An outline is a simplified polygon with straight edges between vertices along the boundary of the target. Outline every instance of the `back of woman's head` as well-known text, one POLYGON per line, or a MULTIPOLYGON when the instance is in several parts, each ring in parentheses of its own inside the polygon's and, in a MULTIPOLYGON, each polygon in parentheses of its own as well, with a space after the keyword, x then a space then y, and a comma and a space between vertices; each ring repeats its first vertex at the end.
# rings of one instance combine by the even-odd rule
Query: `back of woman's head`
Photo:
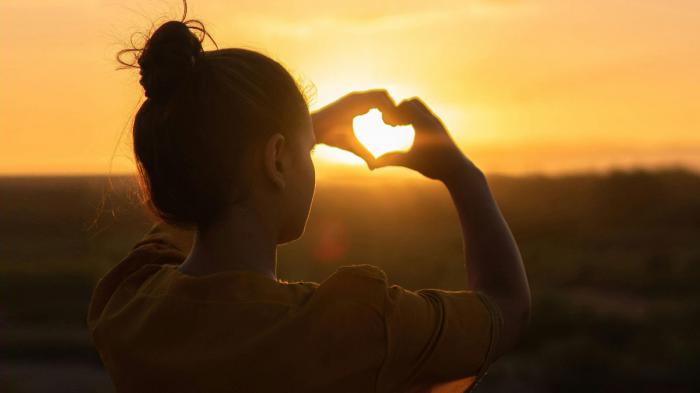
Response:
POLYGON ((133 129, 133 145, 144 201, 154 213, 172 224, 187 227, 207 227, 232 201, 246 199, 251 175, 247 166, 248 159, 265 138, 276 132, 285 133, 292 131, 308 114, 308 108, 304 97, 292 76, 277 62, 255 51, 237 48, 203 51, 202 41, 207 34, 200 21, 168 21, 154 31, 143 48, 121 51, 135 53, 146 97, 135 117, 133 129))

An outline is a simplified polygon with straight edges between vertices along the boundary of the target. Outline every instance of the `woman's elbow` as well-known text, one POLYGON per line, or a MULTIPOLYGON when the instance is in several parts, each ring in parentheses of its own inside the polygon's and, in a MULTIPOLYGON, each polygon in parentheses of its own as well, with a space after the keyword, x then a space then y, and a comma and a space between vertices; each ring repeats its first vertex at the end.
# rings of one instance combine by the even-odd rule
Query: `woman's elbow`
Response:
POLYGON ((502 321, 502 325, 500 331, 500 336, 496 351, 498 357, 514 348, 522 338, 529 324, 531 317, 531 300, 529 290, 526 294, 520 294, 517 298, 505 299, 498 302, 501 309, 502 321))

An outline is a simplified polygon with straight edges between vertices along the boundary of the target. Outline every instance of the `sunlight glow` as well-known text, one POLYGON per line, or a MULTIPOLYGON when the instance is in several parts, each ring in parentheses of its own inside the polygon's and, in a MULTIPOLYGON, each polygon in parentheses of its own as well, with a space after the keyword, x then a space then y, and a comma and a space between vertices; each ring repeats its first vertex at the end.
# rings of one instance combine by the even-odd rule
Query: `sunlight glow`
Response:
MULTIPOLYGON (((494 0, 427 2, 352 2, 285 2, 264 0, 222 1, 193 1, 187 16, 202 20, 220 48, 237 47, 257 50, 280 62, 298 81, 313 112, 353 91, 386 88, 397 103, 406 98, 418 97, 439 117, 461 149, 485 172, 520 173, 563 173, 619 167, 687 166, 700 171, 700 111, 696 110, 700 97, 700 53, 697 49, 699 0, 680 0, 672 7, 662 0, 639 2, 576 0, 571 2, 494 0)), ((0 67, 0 175, 135 173, 130 127, 144 94, 135 69, 116 71, 115 52, 130 46, 129 39, 169 19, 181 18, 180 1, 0 0, 0 36, 14 38, 3 42, 4 57, 0 67), (86 38, 76 46, 76 37, 86 38)), ((352 154, 320 145, 314 156, 320 166, 350 173, 362 173, 364 162, 352 154)), ((410 147, 409 137, 400 131, 358 131, 373 154, 410 147)), ((211 41, 205 40, 205 50, 216 48, 211 41)))
POLYGON ((353 127, 355 135, 360 142, 376 157, 392 151, 409 151, 414 141, 415 131, 411 125, 393 127, 385 124, 382 119, 382 115, 380 111, 376 109, 372 109, 366 114, 355 117, 353 121, 353 127))
POLYGON ((313 155, 314 162, 351 165, 366 165, 362 159, 350 152, 323 144, 319 144, 314 148, 313 155))

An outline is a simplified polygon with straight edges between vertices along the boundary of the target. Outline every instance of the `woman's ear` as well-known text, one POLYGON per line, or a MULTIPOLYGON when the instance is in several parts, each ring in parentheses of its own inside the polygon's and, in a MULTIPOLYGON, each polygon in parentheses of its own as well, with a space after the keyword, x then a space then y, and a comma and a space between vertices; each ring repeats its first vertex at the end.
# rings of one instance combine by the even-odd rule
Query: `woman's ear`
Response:
POLYGON ((279 133, 274 133, 267 141, 263 155, 265 171, 268 177, 277 188, 281 190, 286 187, 285 173, 286 169, 286 162, 284 161, 287 147, 285 137, 279 133))

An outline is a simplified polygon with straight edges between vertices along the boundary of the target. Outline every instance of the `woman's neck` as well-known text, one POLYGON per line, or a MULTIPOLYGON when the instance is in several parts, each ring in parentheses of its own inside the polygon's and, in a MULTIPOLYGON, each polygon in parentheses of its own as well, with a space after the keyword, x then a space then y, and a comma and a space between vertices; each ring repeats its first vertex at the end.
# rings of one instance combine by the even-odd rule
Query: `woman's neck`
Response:
POLYGON ((179 270, 186 274, 196 276, 232 270, 251 270, 265 275, 276 281, 276 251, 277 247, 276 230, 267 225, 265 220, 250 207, 233 207, 224 219, 218 221, 204 231, 196 232, 191 252, 180 266, 179 270))

